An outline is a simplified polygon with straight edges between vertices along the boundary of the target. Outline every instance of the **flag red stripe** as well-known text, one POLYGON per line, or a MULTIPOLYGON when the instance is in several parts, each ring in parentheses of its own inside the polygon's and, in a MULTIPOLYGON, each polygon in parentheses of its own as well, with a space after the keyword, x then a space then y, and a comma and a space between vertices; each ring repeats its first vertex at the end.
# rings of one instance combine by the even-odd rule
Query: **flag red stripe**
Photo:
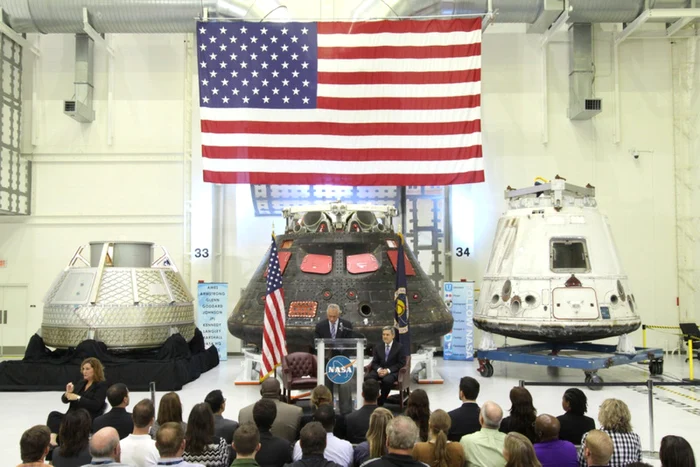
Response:
POLYGON ((419 97, 415 98, 393 97, 355 98, 343 98, 317 97, 317 108, 321 109, 338 110, 421 110, 444 109, 452 109, 475 108, 480 106, 480 95, 471 95, 467 96, 437 97, 419 97))
POLYGON ((405 186, 442 185, 484 182, 484 170, 473 171, 464 173, 444 174, 376 174, 372 175, 362 174, 319 174, 311 173, 307 174, 262 172, 253 173, 243 172, 215 172, 204 170, 204 181, 212 183, 275 184, 330 184, 346 186, 386 186, 390 185, 405 186))
POLYGON ((481 18, 470 19, 460 18, 446 20, 442 19, 437 19, 418 21, 391 21, 387 20, 381 21, 351 22, 317 22, 317 28, 318 34, 364 34, 387 33, 424 33, 439 32, 443 33, 459 31, 473 31, 481 29, 481 18))
POLYGON ((295 160, 331 160, 355 162, 374 161, 380 160, 391 161, 460 160, 482 157, 482 145, 461 148, 409 149, 362 149, 297 148, 255 147, 232 147, 202 146, 203 157, 214 159, 254 159, 277 160, 284 159, 282 163, 291 163, 295 160))
POLYGON ((442 58, 467 57, 477 56, 481 55, 481 43, 466 44, 443 46, 388 46, 366 47, 318 47, 318 59, 419 59, 442 58))
POLYGON ((246 134, 288 134, 360 136, 369 135, 445 135, 468 134, 481 131, 480 120, 437 123, 344 123, 322 122, 278 122, 256 121, 223 121, 201 120, 201 133, 231 134, 235 133, 246 134))
POLYGON ((318 84, 346 84, 350 85, 355 84, 361 85, 384 84, 443 84, 481 81, 481 69, 472 69, 472 70, 428 72, 318 72, 318 84))

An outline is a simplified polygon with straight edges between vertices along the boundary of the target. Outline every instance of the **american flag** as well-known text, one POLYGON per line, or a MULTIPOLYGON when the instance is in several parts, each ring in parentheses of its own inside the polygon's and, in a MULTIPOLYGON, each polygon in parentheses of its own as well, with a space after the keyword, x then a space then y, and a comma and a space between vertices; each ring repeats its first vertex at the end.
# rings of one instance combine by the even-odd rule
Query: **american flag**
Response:
POLYGON ((216 183, 372 185, 443 185, 484 181, 480 121, 481 19, 452 19, 357 22, 198 22, 197 27, 201 129, 204 181, 216 183))
POLYGON ((263 330, 262 362, 261 381, 274 373, 276 367, 280 365, 283 357, 287 355, 286 344, 285 317, 284 292, 282 284, 282 278, 276 243, 273 234, 272 239, 267 278, 267 288, 265 302, 265 310, 263 330))

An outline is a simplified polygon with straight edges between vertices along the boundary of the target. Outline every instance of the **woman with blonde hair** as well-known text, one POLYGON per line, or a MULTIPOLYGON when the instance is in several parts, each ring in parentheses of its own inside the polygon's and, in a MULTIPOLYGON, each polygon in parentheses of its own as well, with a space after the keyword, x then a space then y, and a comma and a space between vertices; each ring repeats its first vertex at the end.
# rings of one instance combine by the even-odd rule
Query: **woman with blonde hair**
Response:
MULTIPOLYGON (((314 421, 313 414, 321 405, 329 405, 333 406, 333 396, 330 390, 325 385, 319 385, 314 388, 311 393, 310 398, 311 413, 302 416, 300 424, 300 430, 307 424, 312 421, 314 421)), ((334 436, 341 439, 346 439, 345 416, 337 412, 335 413, 335 424, 333 432, 334 436)))
POLYGON ((527 437, 517 432, 510 432, 506 437, 504 443, 503 454, 506 461, 506 467, 542 467, 536 455, 533 445, 527 437))
MULTIPOLYGON (((613 443, 613 453, 608 465, 611 467, 623 467, 630 463, 642 461, 641 450, 641 443, 639 435, 632 431, 631 420, 631 414, 628 407, 623 401, 616 399, 606 399, 600 406, 598 416, 598 420, 601 426, 600 430, 608 434, 613 443)), ((584 434, 581 443, 582 448, 579 452, 579 465, 582 467, 587 467, 586 461, 582 454, 584 450, 587 434, 584 434)))
POLYGON ((413 449, 412 456, 415 460, 419 461, 434 467, 461 467, 465 464, 464 451, 459 442, 449 442, 447 436, 451 426, 451 418, 444 410, 438 409, 431 414, 429 418, 429 428, 428 441, 416 443, 413 449))
POLYGON ((366 436, 367 440, 354 447, 354 465, 359 466, 366 461, 372 459, 382 457, 386 452, 386 429, 389 423, 393 418, 393 414, 387 409, 379 407, 375 409, 370 417, 369 426, 366 436))

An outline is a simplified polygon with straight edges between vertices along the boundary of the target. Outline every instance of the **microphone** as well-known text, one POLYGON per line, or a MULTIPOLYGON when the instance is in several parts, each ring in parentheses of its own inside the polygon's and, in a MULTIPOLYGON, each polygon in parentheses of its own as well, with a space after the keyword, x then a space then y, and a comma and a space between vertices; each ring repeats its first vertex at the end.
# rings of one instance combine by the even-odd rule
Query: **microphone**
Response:
POLYGON ((343 324, 341 320, 339 323, 339 331, 342 332, 343 332, 344 328, 343 330, 343 324))

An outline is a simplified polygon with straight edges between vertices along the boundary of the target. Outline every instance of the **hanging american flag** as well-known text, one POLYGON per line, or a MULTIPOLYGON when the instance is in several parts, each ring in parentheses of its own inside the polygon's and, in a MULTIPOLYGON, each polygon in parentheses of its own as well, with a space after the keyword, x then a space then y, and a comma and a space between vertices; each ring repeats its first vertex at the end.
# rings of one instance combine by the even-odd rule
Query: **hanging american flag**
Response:
POLYGON ((265 310, 263 330, 262 362, 261 381, 274 373, 276 367, 280 365, 283 357, 287 355, 286 344, 285 317, 284 292, 282 284, 282 278, 276 243, 273 234, 268 266, 267 281, 267 288, 265 300, 265 310))
POLYGON ((481 19, 451 19, 422 21, 316 22, 266 23, 230 22, 200 22, 197 26, 201 127, 204 180, 215 183, 374 185, 443 185, 484 181, 481 136, 480 103, 481 51, 481 19))

